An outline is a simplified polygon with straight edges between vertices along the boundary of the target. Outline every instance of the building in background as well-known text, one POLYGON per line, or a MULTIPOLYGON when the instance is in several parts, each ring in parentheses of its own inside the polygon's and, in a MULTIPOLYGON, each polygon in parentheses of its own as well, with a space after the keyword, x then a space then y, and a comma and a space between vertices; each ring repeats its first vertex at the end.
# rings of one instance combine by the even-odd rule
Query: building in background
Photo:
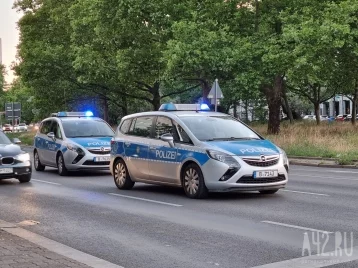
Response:
POLYGON ((330 99, 325 102, 320 104, 320 114, 323 115, 327 115, 331 117, 335 117, 338 115, 351 114, 353 102, 346 96, 342 95, 335 95, 334 97, 330 99))

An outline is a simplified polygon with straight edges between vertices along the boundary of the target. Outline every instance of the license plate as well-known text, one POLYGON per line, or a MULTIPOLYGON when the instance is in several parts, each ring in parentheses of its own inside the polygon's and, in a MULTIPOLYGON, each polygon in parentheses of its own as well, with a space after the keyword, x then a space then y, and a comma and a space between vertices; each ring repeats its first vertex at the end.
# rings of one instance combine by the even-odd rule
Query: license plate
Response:
POLYGON ((263 171, 254 171, 253 177, 256 178, 269 178, 278 177, 278 171, 276 170, 267 170, 263 171))
POLYGON ((13 173, 13 168, 0 168, 0 174, 9 174, 13 173))
POLYGON ((110 156, 98 156, 100 157, 95 157, 94 160, 94 162, 105 162, 110 161, 110 156))

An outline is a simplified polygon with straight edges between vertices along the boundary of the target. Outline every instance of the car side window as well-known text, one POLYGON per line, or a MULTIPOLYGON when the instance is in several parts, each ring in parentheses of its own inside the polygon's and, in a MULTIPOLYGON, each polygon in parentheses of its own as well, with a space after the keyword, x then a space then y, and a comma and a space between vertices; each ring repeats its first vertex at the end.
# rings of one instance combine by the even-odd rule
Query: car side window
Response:
POLYGON ((161 136, 168 133, 173 135, 173 137, 177 136, 177 134, 174 127, 171 119, 166 117, 160 116, 159 116, 156 121, 155 132, 155 138, 159 139, 161 136))
POLYGON ((52 125, 50 133, 51 132, 53 132, 55 134, 55 138, 58 139, 62 139, 62 134, 61 129, 58 123, 56 122, 55 121, 52 125))
POLYGON ((129 132, 132 120, 130 119, 125 120, 121 125, 120 128, 120 132, 124 134, 128 134, 128 132, 129 132))
POLYGON ((43 122, 40 130, 41 133, 47 135, 50 131, 51 133, 51 125, 52 121, 50 120, 43 122))
POLYGON ((193 144, 190 138, 183 128, 178 124, 177 123, 175 124, 178 132, 178 140, 176 141, 175 139, 174 141, 179 142, 191 144, 193 144))
POLYGON ((130 130, 128 134, 136 136, 149 138, 151 136, 151 132, 153 120, 154 117, 152 116, 142 116, 144 117, 139 117, 134 121, 133 122, 130 130), (132 128, 133 126, 133 130, 132 128))

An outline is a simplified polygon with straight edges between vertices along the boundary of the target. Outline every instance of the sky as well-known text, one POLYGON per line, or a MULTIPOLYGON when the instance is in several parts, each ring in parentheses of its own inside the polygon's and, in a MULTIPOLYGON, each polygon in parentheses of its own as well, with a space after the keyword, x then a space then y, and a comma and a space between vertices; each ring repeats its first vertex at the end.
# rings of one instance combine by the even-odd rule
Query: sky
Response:
POLYGON ((2 63, 6 66, 7 70, 6 82, 11 83, 14 78, 14 75, 10 68, 11 63, 16 60, 16 47, 18 43, 19 36, 19 32, 17 28, 17 22, 21 16, 16 10, 12 9, 13 4, 15 0, 0 0, 0 37, 2 40, 2 63))

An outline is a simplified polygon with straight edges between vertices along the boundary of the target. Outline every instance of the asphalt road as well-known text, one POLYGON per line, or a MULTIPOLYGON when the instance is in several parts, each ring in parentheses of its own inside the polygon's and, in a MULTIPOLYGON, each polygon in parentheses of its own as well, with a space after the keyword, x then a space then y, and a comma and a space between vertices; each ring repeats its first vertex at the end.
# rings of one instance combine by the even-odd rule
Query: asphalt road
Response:
MULTIPOLYGON (((19 184, 17 180, 0 180, 0 219, 10 222, 18 223, 28 220, 40 222, 35 225, 24 225, 23 228, 95 256, 127 268, 170 267, 252 267, 302 257, 302 253, 305 231, 309 237, 317 233, 322 236, 321 247, 326 239, 325 251, 330 251, 334 249, 334 232, 346 232, 349 236, 353 231, 353 240, 348 239, 348 246, 357 246, 358 236, 357 206, 358 186, 358 170, 331 169, 291 166, 289 182, 285 190, 281 190, 275 195, 267 196, 256 193, 237 193, 211 194, 207 200, 192 200, 187 198, 181 189, 138 184, 130 191, 121 191, 116 188, 110 174, 105 172, 75 173, 67 177, 58 177, 56 170, 48 168, 43 172, 34 172, 32 181, 27 184, 19 184)), ((329 267, 358 267, 358 260, 347 263, 329 267)), ((319 252, 310 239, 312 255, 319 252)))

